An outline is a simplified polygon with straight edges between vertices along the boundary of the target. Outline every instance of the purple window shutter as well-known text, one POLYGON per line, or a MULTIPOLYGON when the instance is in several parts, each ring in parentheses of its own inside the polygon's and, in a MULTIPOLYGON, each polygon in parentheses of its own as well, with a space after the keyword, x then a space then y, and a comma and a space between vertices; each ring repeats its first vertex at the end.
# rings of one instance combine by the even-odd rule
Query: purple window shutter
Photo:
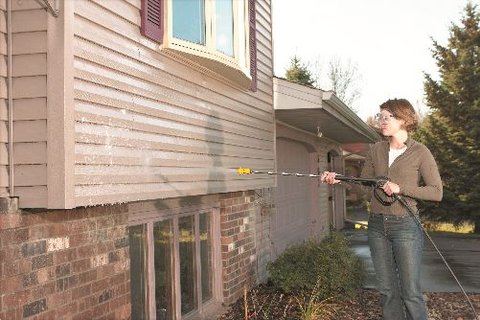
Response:
POLYGON ((141 0, 141 34, 159 43, 161 43, 163 39, 163 10, 164 0, 141 0))
POLYGON ((249 32, 250 66, 250 73, 252 80, 250 87, 250 91, 257 91, 257 56, 256 33, 256 13, 255 4, 256 0, 249 0, 248 6, 249 8, 249 32))

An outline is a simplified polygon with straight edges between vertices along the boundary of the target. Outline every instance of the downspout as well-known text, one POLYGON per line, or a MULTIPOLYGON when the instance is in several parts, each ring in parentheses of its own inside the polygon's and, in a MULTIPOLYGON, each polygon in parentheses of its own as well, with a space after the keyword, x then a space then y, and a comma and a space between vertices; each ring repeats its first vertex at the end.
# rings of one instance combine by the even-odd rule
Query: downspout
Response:
POLYGON ((8 113, 8 153, 9 175, 9 196, 13 198, 15 194, 14 177, 14 158, 13 153, 14 149, 13 146, 14 142, 13 123, 13 92, 12 63, 13 59, 12 48, 12 0, 7 0, 7 79, 8 113))

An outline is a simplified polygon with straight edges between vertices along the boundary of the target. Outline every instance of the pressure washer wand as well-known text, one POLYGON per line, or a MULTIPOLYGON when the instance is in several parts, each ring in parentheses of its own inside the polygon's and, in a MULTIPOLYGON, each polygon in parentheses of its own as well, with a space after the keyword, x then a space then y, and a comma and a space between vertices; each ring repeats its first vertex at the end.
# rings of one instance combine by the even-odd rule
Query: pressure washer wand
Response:
MULTIPOLYGON (((260 174, 274 175, 283 176, 288 176, 303 177, 316 178, 321 177, 321 174, 302 173, 294 172, 267 171, 254 170, 250 168, 241 167, 237 169, 237 173, 241 175, 260 174)), ((351 177, 338 174, 334 178, 345 182, 360 184, 366 186, 371 186, 381 188, 389 179, 385 177, 373 178, 369 178, 351 177)))

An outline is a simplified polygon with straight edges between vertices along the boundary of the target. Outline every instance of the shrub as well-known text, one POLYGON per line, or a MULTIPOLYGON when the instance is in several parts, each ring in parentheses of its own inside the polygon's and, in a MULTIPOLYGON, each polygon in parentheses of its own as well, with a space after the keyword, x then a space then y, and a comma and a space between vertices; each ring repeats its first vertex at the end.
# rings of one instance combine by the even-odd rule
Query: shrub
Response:
POLYGON ((293 246, 289 248, 273 262, 268 265, 268 270, 270 273, 270 279, 277 288, 287 293, 302 295, 308 294, 315 290, 318 294, 318 299, 322 300, 334 297, 352 298, 361 287, 364 277, 364 269, 360 260, 348 246, 347 238, 342 234, 338 232, 332 232, 332 234, 319 243, 314 241, 308 241, 301 245, 293 246), (317 283, 319 284, 318 288, 314 288, 317 283))

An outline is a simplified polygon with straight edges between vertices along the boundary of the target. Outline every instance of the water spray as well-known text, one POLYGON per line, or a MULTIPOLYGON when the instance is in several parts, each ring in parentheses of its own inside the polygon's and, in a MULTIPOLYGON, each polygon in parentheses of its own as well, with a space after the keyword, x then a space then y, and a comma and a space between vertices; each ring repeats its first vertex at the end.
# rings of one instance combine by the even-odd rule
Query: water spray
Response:
MULTIPOLYGON (((398 194, 393 194, 392 201, 399 201, 404 206, 431 243, 447 268, 465 297, 476 319, 480 319, 469 297, 452 269, 429 234, 423 226, 418 216, 407 203, 403 197, 398 194)), ((383 187, 389 180, 387 177, 367 178, 345 176, 337 173, 334 178, 344 182, 357 184, 374 188, 374 195, 378 195, 375 192, 383 187)), ((265 174, 269 175, 301 177, 318 178, 322 176, 320 174, 300 173, 269 171, 264 171, 254 170, 250 168, 241 167, 236 170, 239 175, 265 174)), ((385 205, 389 205, 393 202, 390 202, 385 205)), ((377 197, 382 203, 384 202, 377 197)))

